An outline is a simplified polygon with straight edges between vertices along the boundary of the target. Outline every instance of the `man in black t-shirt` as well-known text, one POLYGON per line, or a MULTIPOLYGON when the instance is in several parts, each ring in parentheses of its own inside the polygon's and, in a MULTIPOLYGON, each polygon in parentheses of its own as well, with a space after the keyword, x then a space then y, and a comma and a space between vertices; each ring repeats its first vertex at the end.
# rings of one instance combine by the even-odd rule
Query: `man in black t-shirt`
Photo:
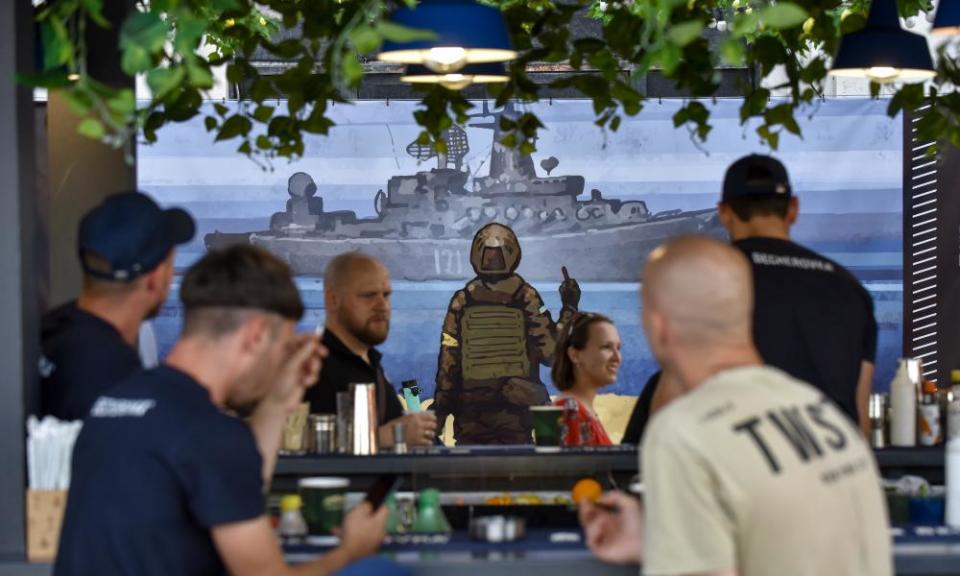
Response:
POLYGON ((388 334, 391 312, 390 299, 392 290, 388 271, 377 259, 363 253, 349 252, 338 256, 329 263, 324 273, 325 323, 323 342, 330 353, 320 374, 318 384, 307 391, 306 398, 311 403, 311 412, 337 413, 336 393, 348 391, 350 383, 376 383, 380 447, 391 447, 394 443, 393 424, 403 422, 406 445, 431 445, 436 435, 436 418, 431 411, 405 415, 395 389, 386 377, 381 364, 382 354, 373 347, 385 341, 388 334))
MULTIPOLYGON (((96 399, 75 445, 70 492, 54 572, 56 576, 116 574, 170 576, 229 574, 240 576, 284 575, 295 573, 286 564, 265 510, 265 486, 272 476, 285 419, 300 402, 305 388, 315 381, 325 351, 313 334, 294 334, 295 324, 303 314, 302 303, 287 266, 262 249, 244 245, 208 253, 185 274, 180 293, 185 312, 183 332, 161 368, 138 372, 96 399), (246 422, 235 414, 250 415, 246 422)), ((375 552, 383 538, 387 512, 384 506, 375 514, 365 502, 345 516, 340 546, 308 566, 298 567, 297 573, 331 574, 351 562, 375 552)))
POLYGON ((196 231, 193 219, 184 211, 178 208, 163 210, 147 195, 137 192, 127 192, 110 196, 83 217, 78 230, 78 252, 84 274, 82 291, 78 299, 51 310, 43 317, 41 331, 43 355, 40 362, 41 382, 41 412, 65 420, 84 419, 98 395, 142 367, 135 347, 141 323, 156 314, 168 293, 173 273, 174 246, 190 241, 196 231))
POLYGON ((737 160, 729 167, 725 176, 719 215, 735 246, 746 254, 752 265, 755 293, 754 332, 755 342, 765 362, 817 387, 842 408, 867 433, 869 429, 866 407, 872 382, 877 341, 877 327, 870 295, 851 273, 840 265, 790 240, 790 228, 798 217, 798 200, 792 194, 786 170, 780 162, 768 156, 750 155, 737 160))

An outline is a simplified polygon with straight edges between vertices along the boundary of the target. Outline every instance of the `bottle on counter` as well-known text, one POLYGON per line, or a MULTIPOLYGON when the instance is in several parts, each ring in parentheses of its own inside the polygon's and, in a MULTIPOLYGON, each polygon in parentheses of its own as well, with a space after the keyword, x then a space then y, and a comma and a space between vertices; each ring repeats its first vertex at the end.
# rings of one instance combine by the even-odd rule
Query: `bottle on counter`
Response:
POLYGON ((960 528, 960 436, 952 438, 947 442, 945 452, 945 471, 946 499, 945 524, 953 528, 960 528))
POLYGON ((923 381, 923 392, 918 409, 919 413, 919 445, 924 446, 932 446, 939 445, 943 438, 940 397, 936 384, 930 381, 923 381))
POLYGON ((423 534, 442 534, 451 532, 451 528, 442 510, 440 503, 440 491, 430 488, 422 491, 419 496, 418 507, 416 515, 413 521, 413 532, 423 534))
POLYGON ((417 380, 406 380, 401 383, 404 398, 406 405, 406 409, 408 413, 417 413, 422 410, 421 403, 419 396, 422 391, 418 384, 417 380))
POLYGON ((956 437, 960 437, 960 370, 953 370, 951 373, 951 387, 948 396, 948 402, 946 411, 947 431, 946 437, 948 439, 956 437))
POLYGON ((295 542, 305 537, 308 533, 308 528, 301 512, 302 502, 300 495, 296 494, 285 495, 281 499, 281 515, 277 529, 280 537, 290 542, 295 542))
POLYGON ((918 388, 922 372, 919 359, 899 359, 898 367, 890 387, 891 416, 890 429, 890 445, 897 447, 915 447, 917 442, 917 406, 918 388))

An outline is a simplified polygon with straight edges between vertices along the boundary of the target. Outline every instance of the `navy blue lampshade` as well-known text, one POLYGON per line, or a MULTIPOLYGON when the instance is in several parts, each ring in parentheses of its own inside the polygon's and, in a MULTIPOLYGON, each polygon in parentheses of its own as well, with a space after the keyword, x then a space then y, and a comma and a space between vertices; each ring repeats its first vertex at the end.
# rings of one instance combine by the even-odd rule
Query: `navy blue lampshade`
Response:
POLYGON ((839 49, 829 74, 844 77, 867 77, 878 83, 898 81, 911 82, 923 81, 932 78, 935 74, 932 60, 926 40, 923 36, 903 30, 900 23, 895 0, 873 0, 867 24, 863 29, 843 36, 839 49))
POLYGON ((467 64, 478 63, 501 62, 515 59, 517 54, 512 47, 507 26, 499 9, 466 0, 425 0, 414 9, 402 7, 391 15, 390 21, 409 28, 432 31, 437 36, 432 39, 401 43, 386 41, 377 58, 383 61, 408 64, 421 64, 438 73, 455 72, 467 64))
POLYGON ((932 31, 933 34, 956 34, 960 33, 960 1, 956 0, 940 0, 937 10, 932 31))
POLYGON ((469 64, 455 72, 437 73, 422 65, 408 65, 405 74, 400 77, 401 81, 416 84, 439 84, 451 90, 459 90, 472 84, 506 82, 510 79, 501 63, 481 63, 479 64, 469 64))

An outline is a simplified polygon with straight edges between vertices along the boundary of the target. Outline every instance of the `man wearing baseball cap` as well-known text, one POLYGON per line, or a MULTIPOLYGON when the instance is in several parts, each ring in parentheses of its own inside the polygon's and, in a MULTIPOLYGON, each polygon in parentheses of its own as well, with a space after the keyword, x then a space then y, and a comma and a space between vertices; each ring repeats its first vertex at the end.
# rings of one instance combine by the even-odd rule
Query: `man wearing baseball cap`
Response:
POLYGON ((877 340, 877 327, 870 295, 851 273, 837 263, 790 240, 790 229, 798 217, 799 201, 793 195, 786 169, 779 161, 769 156, 749 155, 734 162, 726 172, 718 214, 734 245, 746 254, 752 266, 755 292, 754 335, 757 347, 765 362, 817 387, 868 434, 869 424, 866 408, 872 381, 877 340))
POLYGON ((95 400, 101 393, 142 366, 135 346, 141 323, 156 314, 167 296, 173 274, 174 247, 191 240, 195 233, 194 220, 180 208, 162 209, 148 196, 139 192, 125 192, 109 196, 82 218, 78 233, 78 255, 83 271, 83 286, 79 298, 47 313, 42 322, 41 393, 41 412, 69 421, 84 418, 95 400))

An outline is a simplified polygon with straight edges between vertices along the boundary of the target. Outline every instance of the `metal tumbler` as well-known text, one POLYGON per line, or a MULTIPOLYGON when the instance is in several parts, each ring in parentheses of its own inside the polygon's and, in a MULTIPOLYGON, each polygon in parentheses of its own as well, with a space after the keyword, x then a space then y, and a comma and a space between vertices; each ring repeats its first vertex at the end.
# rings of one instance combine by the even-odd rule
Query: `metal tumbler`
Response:
POLYGON ((374 455, 378 453, 378 425, 376 399, 376 387, 374 383, 352 383, 350 387, 353 404, 353 414, 352 455, 374 455))
POLYGON ((869 396, 868 413, 871 428, 870 435, 870 443, 873 448, 886 448, 887 400, 887 394, 874 393, 869 396))
POLYGON ((337 417, 334 415, 323 414, 310 416, 310 430, 311 452, 319 454, 330 454, 337 452, 337 438, 336 434, 337 422, 337 417))

